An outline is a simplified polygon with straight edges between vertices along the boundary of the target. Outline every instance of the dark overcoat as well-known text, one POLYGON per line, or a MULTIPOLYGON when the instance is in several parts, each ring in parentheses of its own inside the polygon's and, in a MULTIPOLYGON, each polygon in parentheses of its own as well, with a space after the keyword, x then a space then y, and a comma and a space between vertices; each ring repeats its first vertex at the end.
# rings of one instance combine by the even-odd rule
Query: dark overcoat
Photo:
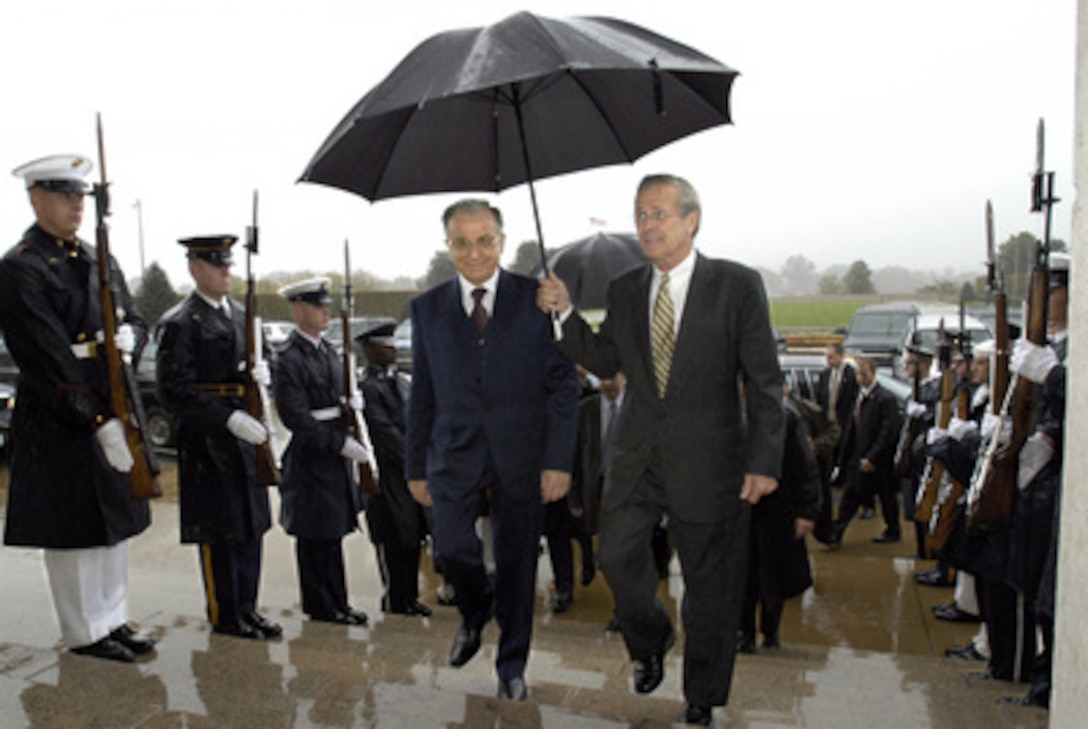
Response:
POLYGON ((250 379, 246 369, 244 309, 236 302, 230 302, 232 313, 229 319, 195 292, 163 315, 159 323, 156 377, 159 396, 164 406, 178 417, 178 457, 181 541, 185 543, 232 544, 251 541, 269 529, 271 522, 267 489, 255 485, 255 448, 235 437, 225 425, 233 410, 246 410, 244 396, 224 396, 209 392, 209 384, 244 388, 250 379))
MULTIPOLYGON (((0 327, 20 372, 12 424, 11 482, 6 509, 5 544, 54 548, 78 548, 113 545, 143 531, 151 523, 148 502, 131 498, 127 476, 110 467, 93 435, 96 427, 112 417, 107 369, 104 357, 77 358, 71 345, 96 341, 103 336, 95 249, 82 241, 71 253, 62 242, 34 224, 0 262, 0 327)), ((110 279, 124 321, 134 327, 140 347, 146 340, 146 326, 135 307, 116 262, 110 260, 110 279)))
POLYGON ((423 535, 424 515, 422 506, 411 497, 405 478, 405 445, 406 405, 409 383, 403 374, 370 365, 360 386, 365 401, 364 414, 378 463, 380 491, 368 500, 367 521, 371 539, 376 544, 388 544, 407 549, 420 544, 423 535))
POLYGON ((759 584, 764 596, 783 599, 799 595, 812 585, 812 577, 805 540, 795 537, 795 519, 800 518, 816 521, 820 511, 821 499, 821 479, 816 459, 808 443, 807 433, 792 402, 784 405, 786 416, 786 427, 782 471, 778 489, 760 500, 752 509, 751 539, 757 548, 752 553, 758 556, 748 568, 759 570, 759 584))
POLYGON ((317 419, 313 413, 340 407, 344 390, 342 362, 325 339, 316 347, 295 330, 277 356, 274 383, 275 399, 277 410, 284 424, 291 432, 291 440, 284 455, 281 494, 280 522, 287 533, 303 538, 331 540, 340 538, 358 528, 358 513, 363 507, 362 498, 353 476, 351 462, 340 454, 349 431, 343 417, 317 419))

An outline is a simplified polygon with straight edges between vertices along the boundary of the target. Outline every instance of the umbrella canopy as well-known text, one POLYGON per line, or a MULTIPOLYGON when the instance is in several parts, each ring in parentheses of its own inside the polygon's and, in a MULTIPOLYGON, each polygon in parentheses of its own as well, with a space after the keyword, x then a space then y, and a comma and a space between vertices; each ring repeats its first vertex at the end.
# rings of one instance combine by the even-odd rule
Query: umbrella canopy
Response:
POLYGON ((491 26, 440 33, 423 42, 345 116, 311 160, 300 180, 335 186, 373 200, 412 194, 459 191, 498 191, 527 181, 603 165, 630 162, 671 141, 711 126, 730 123, 729 92, 737 72, 698 51, 630 23, 610 18, 549 19, 523 11, 491 26))
MULTIPOLYGON (((580 310, 605 309, 607 286, 612 279, 625 272, 649 261, 641 249, 636 235, 632 233, 600 233, 572 242, 557 249, 548 256, 548 266, 566 285, 575 306, 580 310)), ((536 276, 541 272, 539 267, 530 274, 536 276)))

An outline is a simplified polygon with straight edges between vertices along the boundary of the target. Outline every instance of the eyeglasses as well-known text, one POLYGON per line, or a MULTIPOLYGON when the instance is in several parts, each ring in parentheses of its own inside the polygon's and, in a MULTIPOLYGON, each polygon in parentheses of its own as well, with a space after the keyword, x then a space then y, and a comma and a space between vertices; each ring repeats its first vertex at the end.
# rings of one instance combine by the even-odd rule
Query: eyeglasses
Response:
POLYGON ((669 218, 676 217, 675 215, 662 210, 653 210, 648 212, 640 211, 636 213, 636 220, 638 224, 643 224, 650 220, 660 223, 669 218))
POLYGON ((487 235, 481 237, 474 241, 461 237, 447 240, 447 244, 455 254, 461 255, 466 254, 474 249, 482 253, 486 253, 495 249, 498 244, 503 240, 502 236, 493 236, 487 235))

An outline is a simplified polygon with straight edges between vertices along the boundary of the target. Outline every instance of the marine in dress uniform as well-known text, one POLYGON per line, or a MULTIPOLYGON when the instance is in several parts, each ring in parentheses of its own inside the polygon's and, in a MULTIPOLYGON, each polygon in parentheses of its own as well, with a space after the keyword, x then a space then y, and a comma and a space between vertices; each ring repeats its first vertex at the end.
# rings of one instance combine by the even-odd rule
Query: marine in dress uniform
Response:
POLYGON ((268 440, 266 427, 246 413, 245 390, 251 378, 268 381, 267 367, 246 371, 245 308, 228 297, 232 247, 238 238, 233 235, 181 239, 197 289, 163 316, 158 324, 157 385, 161 402, 178 418, 178 466, 181 543, 197 544, 205 590, 207 616, 215 632, 253 639, 278 637, 283 630, 256 611, 262 556, 262 537, 271 526, 268 492, 255 483, 255 446, 268 440))
POLYGON ((290 303, 296 325, 276 361, 275 400, 280 417, 293 435, 285 453, 281 492, 280 522, 286 532, 296 538, 296 555, 303 612, 313 620, 353 625, 366 625, 366 614, 349 606, 342 538, 358 529, 358 514, 363 508, 362 495, 356 484, 350 459, 362 462, 368 459, 368 449, 349 435, 342 405, 345 401, 342 363, 330 343, 321 336, 329 321, 329 278, 321 277, 289 284, 279 291, 290 303))
POLYGON ((134 306, 116 261, 110 260, 110 276, 121 312, 117 334, 102 332, 96 249, 76 236, 83 214, 87 175, 93 166, 85 157, 61 155, 35 160, 13 171, 25 181, 36 221, 0 261, 0 327, 20 371, 19 396, 14 410, 11 477, 6 516, 5 545, 41 548, 64 644, 76 653, 123 661, 152 650, 154 643, 127 625, 127 540, 150 525, 149 504, 131 497, 126 473, 133 465, 121 423, 111 411, 107 368, 100 345, 105 336, 114 336, 118 348, 131 354, 146 341, 146 326, 134 306))
POLYGON ((394 324, 388 323, 372 328, 359 336, 367 362, 364 377, 360 385, 365 402, 364 413, 379 465, 380 492, 369 499, 366 515, 371 539, 376 548, 382 578, 386 591, 382 601, 383 612, 429 617, 431 609, 418 601, 419 564, 425 525, 423 507, 413 499, 407 487, 404 466, 404 442, 406 409, 410 384, 409 379, 395 368, 394 324))

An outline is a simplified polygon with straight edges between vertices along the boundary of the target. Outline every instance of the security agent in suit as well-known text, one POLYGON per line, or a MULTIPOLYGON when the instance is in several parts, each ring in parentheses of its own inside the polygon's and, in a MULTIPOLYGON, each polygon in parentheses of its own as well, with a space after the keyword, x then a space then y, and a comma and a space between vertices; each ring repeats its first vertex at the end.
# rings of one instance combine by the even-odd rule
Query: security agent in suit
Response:
POLYGON ((280 522, 286 532, 296 537, 296 555, 303 612, 313 620, 351 625, 366 625, 367 615, 349 605, 342 544, 343 537, 358 529, 358 514, 363 508, 362 496, 352 473, 351 460, 366 462, 369 451, 349 434, 342 408, 345 396, 342 363, 331 344, 320 335, 329 323, 329 278, 321 277, 295 282, 279 290, 290 304, 296 327, 279 353, 276 364, 275 401, 279 415, 292 435, 283 459, 280 522))
POLYGON ((146 340, 146 326, 135 308, 116 260, 108 265, 120 310, 118 332, 102 332, 96 249, 78 238, 91 162, 76 155, 58 155, 32 161, 13 171, 24 180, 36 221, 0 261, 0 325, 19 371, 19 394, 12 421, 11 480, 7 499, 4 543, 12 546, 41 548, 64 644, 75 653, 126 662, 152 650, 154 641, 133 631, 126 621, 127 571, 127 540, 145 530, 151 521, 147 501, 132 499, 126 474, 134 465, 121 423, 111 411, 108 371, 99 342, 111 335, 120 351, 135 355, 146 340))
POLYGON ((840 426, 840 438, 835 451, 835 460, 837 462, 841 445, 841 432, 851 413, 857 394, 857 386, 854 366, 844 359, 844 351, 841 341, 827 345, 825 352, 827 366, 821 373, 815 395, 815 401, 833 422, 840 426))
POLYGON ((568 492, 576 437, 578 384, 573 363, 552 346, 550 320, 535 307, 536 281, 501 270, 498 265, 504 242, 501 214, 484 200, 463 200, 448 207, 443 217, 448 246, 459 276, 416 297, 412 302, 413 340, 413 371, 406 444, 407 477, 414 499, 433 508, 435 545, 443 557, 445 577, 455 586, 462 622, 451 649, 450 662, 455 667, 466 663, 479 649, 481 631, 494 612, 501 630, 496 663, 500 698, 525 700, 527 691, 523 676, 531 639, 536 569, 544 503, 558 500, 568 492), (489 499, 496 568, 493 587, 486 573, 475 523, 484 499, 489 499))
POLYGON ((563 338, 558 347, 591 371, 607 378, 622 368, 629 382, 610 460, 601 513, 600 564, 613 589, 624 640, 635 665, 635 691, 649 694, 664 676, 664 656, 675 640, 670 618, 657 597, 658 578, 652 558, 651 536, 664 513, 686 579, 682 615, 686 633, 684 664, 685 722, 708 725, 713 707, 726 704, 730 690, 746 564, 750 507, 778 487, 785 424, 781 401, 781 378, 764 289, 757 273, 734 262, 704 258, 693 249, 701 214, 697 193, 687 181, 669 174, 644 177, 637 192, 635 216, 641 247, 653 263, 617 277, 608 288, 608 313, 597 334, 572 307, 566 286, 554 274, 541 282, 537 304, 563 318, 563 338), (668 357, 670 335, 674 349, 668 357))
POLYGON ((404 454, 406 409, 410 383, 407 377, 396 370, 395 325, 389 322, 370 329, 359 336, 367 363, 360 387, 365 403, 363 410, 379 467, 380 491, 370 497, 366 513, 370 537, 376 547, 381 576, 386 590, 382 600, 382 611, 395 614, 431 616, 431 609, 418 601, 419 562, 426 525, 423 507, 411 497, 406 484, 404 454))
POLYGON ((270 382, 267 365, 247 374, 244 307, 229 298, 231 248, 238 238, 228 235, 181 239, 179 243, 187 250, 189 271, 197 287, 188 297, 163 315, 158 325, 157 388, 162 404, 179 419, 177 439, 181 542, 198 545, 208 618, 217 633, 258 640, 280 636, 282 629, 256 611, 262 555, 262 538, 271 523, 267 491, 255 483, 255 446, 268 440, 266 427, 246 413, 245 390, 251 377, 270 382))
POLYGON ((872 540, 879 543, 900 541, 900 531, 898 498, 894 483, 893 462, 900 418, 898 404, 893 394, 877 382, 875 375, 875 363, 871 358, 863 357, 856 361, 856 377, 859 389, 853 413, 847 421, 844 436, 844 444, 839 469, 845 479, 845 486, 834 528, 833 545, 838 546, 847 527, 861 506, 867 494, 874 494, 880 501, 886 527, 884 532, 872 540))

